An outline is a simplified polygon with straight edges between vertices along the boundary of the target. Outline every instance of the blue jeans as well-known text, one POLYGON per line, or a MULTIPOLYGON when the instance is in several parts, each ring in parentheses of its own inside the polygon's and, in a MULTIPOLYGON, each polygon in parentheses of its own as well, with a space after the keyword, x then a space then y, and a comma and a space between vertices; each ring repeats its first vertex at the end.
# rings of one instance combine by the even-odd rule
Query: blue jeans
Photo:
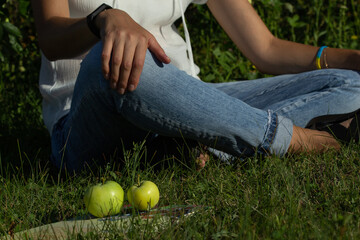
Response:
POLYGON ((320 115, 350 113, 360 108, 360 74, 354 71, 330 69, 320 70, 293 75, 285 75, 255 80, 213 84, 200 81, 171 65, 163 65, 148 51, 139 84, 135 92, 128 92, 122 95, 111 89, 101 73, 101 54, 102 46, 99 42, 84 59, 75 87, 70 112, 55 124, 52 135, 52 158, 56 166, 73 171, 81 170, 85 164, 91 164, 93 158, 101 159, 114 153, 115 149, 131 148, 134 142, 140 142, 146 139, 149 143, 159 136, 181 138, 193 140, 235 156, 250 156, 256 153, 283 155, 287 152, 292 135, 293 124, 304 128, 310 120, 320 115))

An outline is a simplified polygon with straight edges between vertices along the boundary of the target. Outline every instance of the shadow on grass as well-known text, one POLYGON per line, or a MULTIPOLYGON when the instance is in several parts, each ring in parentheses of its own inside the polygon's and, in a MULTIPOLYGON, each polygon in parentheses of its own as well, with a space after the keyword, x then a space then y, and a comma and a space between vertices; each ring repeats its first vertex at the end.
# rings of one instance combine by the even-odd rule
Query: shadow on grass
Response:
MULTIPOLYGON (((65 170, 60 171, 50 162, 51 146, 49 132, 44 128, 38 127, 0 135, 0 176, 6 177, 15 176, 26 179, 37 173, 46 174, 47 171, 53 179, 66 179, 73 174, 65 170)), ((201 151, 200 147, 196 141, 186 140, 179 138, 158 137, 156 140, 145 144, 139 149, 133 149, 129 149, 121 151, 115 150, 114 155, 104 159, 96 159, 91 166, 85 167, 84 171, 89 173, 93 170, 103 168, 108 164, 112 165, 115 164, 117 169, 126 167, 127 157, 133 159, 135 155, 140 154, 138 166, 142 170, 150 168, 157 172, 168 168, 174 165, 187 169, 191 166, 196 165, 194 160, 201 151)), ((77 175, 82 173, 78 172, 77 175)))
POLYGON ((1 175, 17 174, 19 171, 23 171, 24 175, 26 176, 31 173, 31 168, 37 164, 41 164, 41 166, 49 165, 50 147, 50 136, 45 128, 37 128, 31 129, 24 130, 20 132, 16 132, 9 134, 3 134, 0 138, 0 159, 1 175))

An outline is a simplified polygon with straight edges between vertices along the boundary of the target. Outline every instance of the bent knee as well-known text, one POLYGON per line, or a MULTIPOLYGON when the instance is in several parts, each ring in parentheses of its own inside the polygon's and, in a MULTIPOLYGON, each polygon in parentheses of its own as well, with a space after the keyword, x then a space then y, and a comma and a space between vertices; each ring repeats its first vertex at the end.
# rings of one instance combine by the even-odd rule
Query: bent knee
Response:
POLYGON ((168 71, 168 69, 169 65, 165 64, 164 64, 159 60, 158 60, 154 54, 152 54, 148 49, 147 51, 140 78, 140 82, 145 80, 146 81, 162 78, 168 71))
POLYGON ((340 82, 340 84, 350 87, 360 88, 360 73, 356 71, 350 70, 341 69, 341 70, 336 69, 332 69, 334 78, 340 82))

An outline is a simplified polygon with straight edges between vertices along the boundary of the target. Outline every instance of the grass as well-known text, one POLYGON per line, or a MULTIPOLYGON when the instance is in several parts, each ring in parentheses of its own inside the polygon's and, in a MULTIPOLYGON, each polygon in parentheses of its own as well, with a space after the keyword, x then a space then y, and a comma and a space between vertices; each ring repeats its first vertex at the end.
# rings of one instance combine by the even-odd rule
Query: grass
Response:
MULTIPOLYGON (((1 206, 0 232, 9 232, 10 225, 13 231, 22 230, 52 222, 71 218, 85 214, 82 198, 87 187, 100 181, 103 177, 119 182, 125 190, 135 182, 138 175, 143 179, 150 179, 158 185, 161 193, 160 205, 179 204, 191 204, 211 206, 212 210, 200 212, 188 218, 182 219, 177 223, 167 225, 158 231, 153 231, 153 227, 138 223, 127 229, 118 228, 112 230, 109 234, 110 239, 124 238, 129 239, 200 239, 207 238, 286 239, 331 239, 335 238, 356 239, 360 237, 359 225, 360 219, 359 209, 360 199, 358 187, 360 183, 359 172, 359 145, 355 144, 344 148, 340 154, 334 152, 318 155, 311 154, 294 157, 279 158, 275 157, 261 158, 251 158, 243 162, 239 160, 235 165, 227 165, 213 158, 203 170, 197 171, 194 163, 169 160, 169 167, 165 169, 155 169, 146 165, 147 160, 139 148, 125 156, 123 165, 110 164, 102 168, 89 170, 74 176, 63 176, 51 175, 47 169, 34 164, 28 175, 19 170, 17 175, 3 170, 0 179, 2 186, 0 194, 1 206), (140 167, 139 161, 144 162, 146 167, 140 167)), ((95 231, 86 237, 95 239, 104 233, 95 231)))
MULTIPOLYGON (((345 147, 338 153, 330 152, 318 155, 310 154, 283 158, 271 157, 264 158, 256 157, 242 161, 238 159, 235 165, 228 165, 211 156, 209 164, 201 171, 197 171, 193 157, 185 156, 181 160, 163 159, 169 163, 167 168, 155 168, 141 147, 137 146, 122 157, 104 167, 89 169, 73 177, 64 172, 60 175, 52 169, 48 162, 49 150, 49 137, 40 121, 40 100, 37 94, 36 79, 25 79, 29 74, 23 71, 18 78, 9 73, 0 76, 12 76, 8 82, 2 80, 0 87, 0 102, 8 114, 1 113, 0 150, 0 235, 23 230, 49 223, 72 218, 86 213, 82 200, 85 189, 103 178, 118 181, 125 190, 136 181, 137 176, 154 181, 159 186, 161 195, 160 205, 179 204, 191 204, 211 206, 213 210, 201 212, 155 231, 153 226, 135 223, 129 228, 114 228, 110 226, 109 239, 294 239, 358 239, 360 235, 359 192, 360 174, 359 161, 360 145, 354 143, 345 147), (16 88, 16 94, 23 96, 19 101, 14 101, 14 94, 8 99, 6 94, 17 84, 16 80, 25 84, 20 88, 16 88), (30 89, 28 95, 24 94, 25 89, 30 89)), ((279 37, 309 44, 359 49, 360 21, 359 16, 360 6, 357 0, 328 1, 325 9, 323 0, 297 1, 262 0, 253 2, 259 14, 273 33, 279 37)), ((251 79, 264 76, 238 51, 210 15, 205 7, 192 6, 187 14, 196 60, 202 69, 200 75, 203 80, 211 82, 222 82, 234 79, 251 79)), ((85 236, 70 236, 74 239, 95 239, 104 238, 103 232, 95 231, 85 236)), ((34 66, 38 67, 40 62, 35 62, 34 66)))

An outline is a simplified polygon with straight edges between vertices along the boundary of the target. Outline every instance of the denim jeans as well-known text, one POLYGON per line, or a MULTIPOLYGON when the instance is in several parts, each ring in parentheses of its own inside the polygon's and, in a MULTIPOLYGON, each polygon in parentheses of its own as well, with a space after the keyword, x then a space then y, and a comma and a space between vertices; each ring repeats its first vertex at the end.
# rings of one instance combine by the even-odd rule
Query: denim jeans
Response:
POLYGON ((101 54, 102 46, 100 42, 90 52, 83 61, 75 86, 70 112, 55 124, 52 135, 52 158, 56 166, 74 171, 82 169, 85 164, 90 164, 93 158, 97 158, 114 153, 115 149, 131 148, 134 142, 146 141, 150 142, 158 136, 162 136, 189 139, 236 156, 250 156, 257 153, 283 155, 287 152, 292 135, 293 124, 304 128, 308 122, 317 116, 352 112, 360 108, 360 76, 358 72, 346 70, 326 69, 291 75, 285 75, 255 80, 213 84, 200 81, 171 65, 162 64, 148 51, 138 87, 135 91, 120 95, 109 87, 108 81, 103 78, 101 70, 101 54))

